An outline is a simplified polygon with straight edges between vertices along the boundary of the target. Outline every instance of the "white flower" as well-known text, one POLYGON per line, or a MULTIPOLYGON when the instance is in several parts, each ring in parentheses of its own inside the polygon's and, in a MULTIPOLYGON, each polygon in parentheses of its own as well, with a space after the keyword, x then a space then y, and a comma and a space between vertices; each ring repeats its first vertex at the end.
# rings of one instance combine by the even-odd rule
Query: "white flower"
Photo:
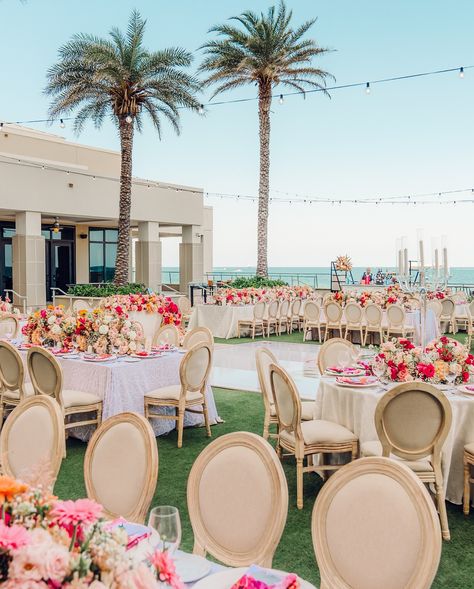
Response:
POLYGON ((129 344, 129 349, 133 351, 136 350, 137 346, 135 342, 133 341, 132 340, 129 344))
POLYGON ((131 330, 129 333, 129 339, 132 341, 136 339, 137 337, 137 333, 135 331, 131 330))
POLYGON ((51 325, 55 323, 56 321, 56 317, 51 315, 48 319, 47 321, 49 325, 51 325))
POLYGON ((60 325, 56 324, 54 324, 51 329, 51 332, 56 335, 59 335, 61 332, 62 334, 62 329, 60 325))
POLYGON ((123 324, 125 328, 130 328, 131 326, 132 325, 130 320, 128 320, 124 321, 124 324, 123 324))
POLYGON ((100 325, 99 329, 99 333, 102 335, 106 335, 108 333, 109 329, 107 325, 103 324, 104 325, 100 325))

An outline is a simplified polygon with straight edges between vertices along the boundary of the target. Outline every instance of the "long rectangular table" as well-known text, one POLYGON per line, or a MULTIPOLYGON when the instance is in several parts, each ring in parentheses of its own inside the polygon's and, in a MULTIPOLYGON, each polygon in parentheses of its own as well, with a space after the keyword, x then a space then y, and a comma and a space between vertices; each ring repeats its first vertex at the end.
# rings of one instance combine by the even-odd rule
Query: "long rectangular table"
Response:
MULTIPOLYGON (((322 377, 316 397, 314 418, 336 422, 346 427, 357 435, 361 443, 378 440, 374 420, 375 410, 378 402, 385 392, 380 388, 360 388, 342 387, 337 385, 334 378, 322 377)), ((465 444, 474 441, 474 398, 458 395, 447 394, 450 402, 453 416, 451 430, 443 447, 442 460, 443 474, 447 500, 455 504, 461 504, 463 493, 463 449, 465 444)))
POLYGON ((238 334, 237 327, 239 320, 252 320, 254 305, 206 305, 202 304, 194 307, 189 323, 189 329, 193 329, 197 327, 205 327, 209 328, 213 335, 218 338, 227 339, 237 337, 238 334))
MULTIPOLYGON (((63 388, 82 391, 96 395, 103 400, 103 419, 124 412, 144 413, 144 397, 146 393, 161 387, 179 384, 179 366, 184 354, 174 351, 152 359, 142 359, 137 362, 130 363, 122 359, 100 363, 89 362, 79 358, 74 359, 58 358, 62 368, 64 381, 63 388)), ((177 426, 175 420, 150 420, 156 436, 166 434, 177 426)), ((207 403, 211 425, 220 421, 211 387, 208 385, 206 392, 207 403)), ((184 426, 202 425, 203 418, 198 414, 185 412, 184 426)), ((71 434, 85 441, 90 437, 93 427, 86 427, 73 429, 71 434)), ((174 408, 159 408, 160 412, 170 415, 174 413, 174 408)), ((22 356, 26 359, 26 353, 22 351, 22 356)))

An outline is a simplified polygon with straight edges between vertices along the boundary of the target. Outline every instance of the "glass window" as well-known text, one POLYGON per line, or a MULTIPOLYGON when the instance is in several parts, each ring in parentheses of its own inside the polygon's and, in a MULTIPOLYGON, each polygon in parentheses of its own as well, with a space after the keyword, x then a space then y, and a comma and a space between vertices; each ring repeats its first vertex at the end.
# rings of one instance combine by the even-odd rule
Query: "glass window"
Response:
POLYGON ((43 237, 47 240, 50 239, 50 230, 46 230, 44 228, 41 232, 43 237))
POLYGON ((114 280, 117 249, 117 243, 118 233, 117 229, 104 229, 90 228, 89 233, 89 252, 90 282, 107 282, 114 280))
POLYGON ((13 237, 15 234, 15 229, 13 228, 3 228, 3 237, 6 238, 13 237))

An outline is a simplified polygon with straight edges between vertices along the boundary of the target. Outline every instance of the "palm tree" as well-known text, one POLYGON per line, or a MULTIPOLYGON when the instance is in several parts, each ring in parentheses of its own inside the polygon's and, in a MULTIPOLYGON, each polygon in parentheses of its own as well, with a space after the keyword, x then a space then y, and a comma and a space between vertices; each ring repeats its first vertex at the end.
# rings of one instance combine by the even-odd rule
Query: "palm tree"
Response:
POLYGON ((203 83, 208 86, 218 84, 211 98, 223 92, 250 84, 258 87, 259 138, 260 142, 260 165, 257 243, 258 241, 257 276, 268 276, 267 245, 269 188, 270 148, 270 111, 273 91, 276 86, 281 85, 303 93, 307 87, 321 89, 326 95, 325 82, 327 77, 334 77, 326 72, 311 66, 312 59, 329 51, 318 46, 314 40, 302 38, 317 19, 310 20, 295 29, 291 27, 292 11, 288 11, 282 0, 277 9, 274 5, 268 9, 267 13, 255 14, 249 10, 229 20, 238 22, 237 26, 226 24, 215 26, 208 31, 218 33, 218 38, 204 44, 205 58, 200 67, 200 71, 209 74, 203 83))
POLYGON ((143 114, 147 114, 161 138, 162 119, 166 119, 178 134, 180 130, 179 119, 179 109, 184 107, 198 111, 200 106, 195 96, 200 87, 199 80, 182 70, 191 64, 192 55, 182 48, 171 48, 150 52, 142 46, 146 23, 137 11, 132 11, 126 34, 114 27, 109 34, 109 40, 86 34, 77 34, 67 43, 59 49, 59 61, 48 70, 45 93, 52 97, 49 113, 51 120, 75 112, 74 130, 78 133, 82 130, 86 121, 90 118, 98 129, 108 115, 118 127, 121 146, 121 161, 118 239, 115 278, 115 284, 124 284, 128 281, 129 267, 130 220, 132 178, 132 157, 134 130, 141 132, 143 125, 143 114))

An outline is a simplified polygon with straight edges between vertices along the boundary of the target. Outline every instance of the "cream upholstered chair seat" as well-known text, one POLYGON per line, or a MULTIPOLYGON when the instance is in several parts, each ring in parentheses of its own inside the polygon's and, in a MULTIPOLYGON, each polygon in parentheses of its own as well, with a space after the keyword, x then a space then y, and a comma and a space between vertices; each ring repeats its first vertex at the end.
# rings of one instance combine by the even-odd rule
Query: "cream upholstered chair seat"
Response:
MULTIPOLYGON (((300 403, 302 408, 301 417, 303 421, 314 420, 314 409, 315 405, 314 401, 304 401, 300 403)), ((277 417, 276 409, 273 403, 270 406, 270 415, 273 417, 277 417)))
POLYGON ((101 399, 92 393, 88 393, 83 391, 71 390, 66 389, 62 391, 63 403, 65 408, 68 408, 76 406, 84 406, 101 403, 101 399))
MULTIPOLYGON (((17 390, 8 390, 4 391, 3 396, 4 398, 8 399, 19 400, 20 398, 20 392, 17 388, 17 390)), ((25 396, 28 397, 33 395, 34 394, 34 390, 33 386, 31 382, 27 383, 23 383, 23 391, 25 396)))
MULTIPOLYGON (((314 420, 301 422, 301 430, 305 444, 332 443, 343 443, 357 441, 357 436, 343 426, 339 424, 323 420, 314 420)), ((286 430, 281 432, 280 437, 283 441, 289 444, 295 444, 295 434, 286 430)))
MULTIPOLYGON (((425 458, 415 461, 405 460, 400 458, 393 454, 389 456, 392 459, 400 461, 416 473, 431 472, 434 470, 429 458, 425 458)), ((382 444, 378 441, 369 441, 361 444, 361 456, 366 457, 379 457, 383 455, 382 444)))
POLYGON ((474 455, 474 442, 467 444, 464 447, 465 451, 473 455, 474 455))
MULTIPOLYGON (((181 391, 181 385, 172 385, 164 387, 146 393, 146 397, 151 397, 156 399, 167 400, 167 399, 172 400, 178 401, 180 399, 181 391)), ((187 391, 185 397, 187 401, 192 401, 202 399, 202 393, 199 391, 187 391)))

